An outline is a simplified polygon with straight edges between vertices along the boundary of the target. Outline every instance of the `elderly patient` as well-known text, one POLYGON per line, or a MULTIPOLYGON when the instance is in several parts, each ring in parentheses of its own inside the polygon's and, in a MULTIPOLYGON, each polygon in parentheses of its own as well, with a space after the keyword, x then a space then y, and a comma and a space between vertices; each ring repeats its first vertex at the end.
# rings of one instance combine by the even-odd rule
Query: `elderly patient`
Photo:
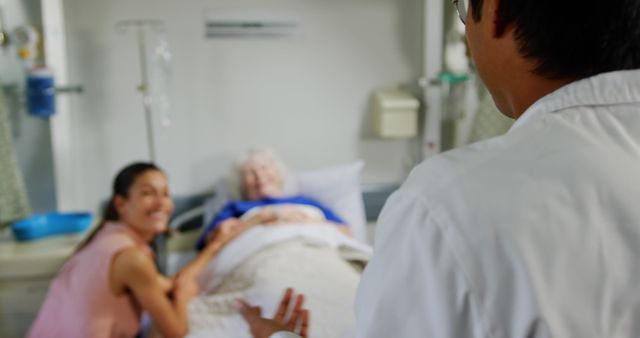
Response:
MULTIPOLYGON (((221 337, 248 338, 256 329, 236 311, 228 310, 228 299, 241 298, 267 311, 276 309, 284 288, 292 287, 305 295, 305 307, 310 310, 309 327, 309 338, 340 338, 350 334, 355 327, 355 320, 352 309, 357 285, 360 279, 362 266, 370 258, 371 248, 349 236, 349 229, 338 215, 325 206, 310 198, 290 193, 287 170, 272 152, 263 150, 249 152, 237 168, 238 180, 241 184, 243 200, 228 202, 206 227, 199 239, 199 248, 215 239, 216 229, 240 229, 241 233, 222 250, 216 260, 212 260, 199 278, 201 291, 189 306, 189 326, 193 337, 221 337)), ((265 313, 265 317, 278 317, 272 313, 265 313)))
POLYGON ((254 150, 249 152, 238 168, 242 189, 242 194, 245 200, 231 201, 220 211, 208 225, 197 243, 197 249, 200 250, 211 240, 215 230, 224 224, 232 223, 226 226, 249 226, 259 224, 268 225, 289 224, 294 223, 298 224, 311 223, 316 224, 321 222, 335 226, 343 233, 350 235, 350 231, 348 227, 340 217, 327 207, 312 199, 301 195, 285 196, 285 181, 287 170, 272 151, 266 150, 254 150))

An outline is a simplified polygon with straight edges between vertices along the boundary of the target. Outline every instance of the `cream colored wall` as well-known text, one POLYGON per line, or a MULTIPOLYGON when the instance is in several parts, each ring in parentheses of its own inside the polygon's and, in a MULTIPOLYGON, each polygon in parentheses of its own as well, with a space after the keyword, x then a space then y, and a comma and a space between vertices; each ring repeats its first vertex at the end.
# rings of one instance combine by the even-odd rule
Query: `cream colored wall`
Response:
POLYGON ((86 94, 72 100, 70 127, 75 181, 81 186, 68 190, 77 192, 76 203, 82 209, 95 208, 98 201, 107 197, 111 176, 128 161, 148 158, 141 99, 135 89, 140 80, 135 33, 117 34, 115 24, 122 19, 158 19, 166 22, 167 36, 174 53, 174 106, 173 125, 166 130, 155 124, 158 161, 169 173, 175 195, 187 195, 208 190, 219 176, 225 173, 235 155, 251 145, 268 145, 277 149, 294 170, 309 169, 364 158, 367 163, 364 173, 364 183, 385 183, 402 181, 415 161, 416 141, 375 139, 370 135, 369 98, 374 88, 412 82, 419 77, 421 64, 421 21, 420 0, 345 0, 339 1, 301 0, 224 0, 208 1, 142 0, 132 1, 64 0, 71 82, 84 85, 86 94), (204 22, 206 10, 242 10, 282 10, 298 12, 300 20, 295 36, 267 39, 205 39, 204 22))

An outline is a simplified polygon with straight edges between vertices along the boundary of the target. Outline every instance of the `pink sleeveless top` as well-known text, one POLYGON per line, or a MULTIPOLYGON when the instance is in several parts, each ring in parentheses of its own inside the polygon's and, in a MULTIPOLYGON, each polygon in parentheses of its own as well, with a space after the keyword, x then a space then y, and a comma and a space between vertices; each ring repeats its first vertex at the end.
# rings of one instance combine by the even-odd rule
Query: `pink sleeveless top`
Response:
POLYGON ((47 296, 27 337, 32 338, 63 338, 83 338, 87 337, 98 338, 117 337, 128 338, 135 337, 140 330, 141 310, 131 295, 126 294, 118 296, 114 295, 109 286, 109 273, 112 260, 115 254, 126 248, 138 246, 152 254, 148 246, 140 239, 138 235, 126 226, 116 223, 106 223, 90 243, 76 254, 64 265, 50 285, 47 296))

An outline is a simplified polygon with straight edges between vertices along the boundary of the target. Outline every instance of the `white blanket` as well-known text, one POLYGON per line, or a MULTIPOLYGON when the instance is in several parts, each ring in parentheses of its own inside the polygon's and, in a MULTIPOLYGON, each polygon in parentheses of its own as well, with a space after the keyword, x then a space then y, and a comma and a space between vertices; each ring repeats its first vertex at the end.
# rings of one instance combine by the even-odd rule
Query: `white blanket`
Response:
POLYGON ((261 306, 266 317, 272 317, 286 287, 292 287, 306 296, 306 307, 311 311, 310 338, 342 338, 352 335, 355 325, 353 304, 360 273, 350 262, 367 262, 372 252, 370 248, 337 231, 334 226, 301 224, 281 226, 256 227, 244 233, 227 246, 208 266, 201 279, 202 294, 194 299, 189 306, 190 337, 238 338, 251 337, 245 322, 232 306, 235 299, 243 298, 253 304, 261 306))

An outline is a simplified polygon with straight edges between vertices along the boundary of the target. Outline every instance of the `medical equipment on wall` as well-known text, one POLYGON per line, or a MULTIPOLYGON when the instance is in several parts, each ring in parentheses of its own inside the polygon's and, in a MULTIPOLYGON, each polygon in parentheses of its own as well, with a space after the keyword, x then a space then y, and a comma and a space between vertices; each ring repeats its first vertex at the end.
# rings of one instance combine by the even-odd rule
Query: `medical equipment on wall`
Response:
POLYGON ((27 110, 31 116, 38 117, 51 117, 55 112, 55 89, 53 73, 49 68, 42 66, 35 67, 28 71, 26 87, 27 105, 27 110))
POLYGON ((141 75, 141 82, 137 89, 142 95, 142 101, 145 113, 145 120, 147 132, 150 161, 157 160, 156 154, 153 123, 153 115, 155 114, 163 127, 168 127, 171 123, 171 89, 172 79, 171 68, 172 54, 164 34, 165 27, 163 22, 155 20, 126 20, 118 23, 116 27, 119 32, 124 33, 133 27, 136 31, 141 75))
POLYGON ((11 43, 16 45, 18 49, 18 55, 22 62, 24 69, 32 69, 36 64, 38 57, 38 43, 40 39, 40 35, 34 27, 27 25, 23 25, 14 29, 11 35, 11 43))
POLYGON ((270 37, 291 35, 295 33, 299 23, 298 14, 290 11, 243 11, 221 10, 212 10, 207 13, 206 22, 206 35, 208 38, 231 37, 270 37))
POLYGON ((44 118, 52 116, 55 112, 55 98, 56 90, 54 82, 54 75, 52 70, 41 64, 42 57, 39 55, 38 46, 40 35, 34 27, 27 25, 23 25, 14 29, 11 35, 11 43, 17 47, 17 53, 26 74, 26 84, 25 91, 27 112, 31 116, 44 118))
POLYGON ((6 31, 5 27, 5 23, 4 12, 2 8, 0 8, 0 47, 6 47, 9 45, 10 39, 9 33, 6 31))
POLYGON ((443 117, 443 126, 447 131, 442 150, 463 146, 470 143, 470 136, 474 127, 475 118, 478 111, 480 98, 479 91, 483 86, 479 82, 472 65, 466 42, 464 25, 453 10, 449 18, 449 27, 445 36, 444 61, 444 70, 440 77, 442 88, 442 96, 444 112, 443 117))
POLYGON ((444 59, 444 71, 440 74, 439 79, 442 86, 442 92, 444 104, 444 114, 443 119, 448 120, 456 120, 464 117, 466 108, 464 99, 468 84, 470 67, 465 40, 464 29, 464 24, 454 16, 452 24, 447 31, 445 36, 444 59))
POLYGON ((423 90, 423 94, 421 98, 425 104, 425 113, 423 135, 423 157, 430 157, 442 151, 468 144, 469 134, 479 102, 476 77, 472 68, 472 63, 468 54, 464 34, 464 27, 453 8, 445 10, 444 5, 441 1, 433 0, 424 0, 424 38, 424 73, 419 83, 423 90))
POLYGON ((399 89, 379 89, 374 92, 372 99, 373 119, 374 132, 377 136, 389 138, 406 138, 418 136, 418 110, 420 105, 418 100, 412 94, 405 90, 399 89))
POLYGON ((48 118, 55 114, 56 108, 55 95, 64 93, 81 93, 83 90, 82 86, 55 86, 54 70, 44 65, 44 58, 40 50, 41 35, 35 27, 28 25, 22 25, 15 28, 10 35, 5 41, 10 41, 10 44, 16 48, 17 54, 25 74, 26 82, 24 88, 21 88, 16 92, 25 97, 26 109, 31 117, 48 118))

